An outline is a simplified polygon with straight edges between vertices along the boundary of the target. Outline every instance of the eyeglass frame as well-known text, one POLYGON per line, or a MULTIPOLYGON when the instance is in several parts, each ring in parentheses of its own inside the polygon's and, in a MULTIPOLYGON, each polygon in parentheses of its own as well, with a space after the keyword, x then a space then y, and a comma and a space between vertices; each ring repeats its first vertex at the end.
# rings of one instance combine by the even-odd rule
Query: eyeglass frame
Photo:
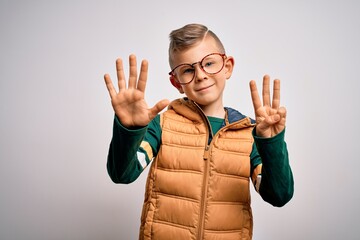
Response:
POLYGON ((198 63, 200 67, 203 72, 209 75, 214 75, 220 72, 224 68, 225 64, 225 60, 227 57, 225 53, 212 53, 208 54, 201 59, 201 61, 198 61, 191 64, 187 63, 183 63, 178 65, 169 72, 168 74, 173 77, 176 82, 177 83, 181 85, 186 85, 192 82, 195 78, 195 72, 194 72, 192 80, 186 83, 182 83, 178 81, 174 72, 177 68, 181 66, 188 65, 194 68, 195 71, 195 69, 194 65, 198 63), (212 55, 219 55, 221 56, 223 60, 223 64, 219 71, 218 71, 214 73, 209 73, 205 71, 201 63, 206 58, 212 55))

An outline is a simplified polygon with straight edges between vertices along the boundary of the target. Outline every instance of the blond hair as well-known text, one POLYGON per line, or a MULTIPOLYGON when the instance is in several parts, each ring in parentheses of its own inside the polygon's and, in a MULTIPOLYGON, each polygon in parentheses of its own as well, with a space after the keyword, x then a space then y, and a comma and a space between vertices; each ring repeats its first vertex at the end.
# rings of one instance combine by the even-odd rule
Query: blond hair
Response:
POLYGON ((193 46, 197 43, 202 40, 208 35, 212 37, 216 42, 218 46, 221 53, 225 53, 225 49, 222 43, 215 33, 210 30, 205 26, 200 24, 188 24, 180 28, 172 31, 169 36, 170 40, 169 49, 169 62, 171 67, 174 53, 187 49, 193 46))

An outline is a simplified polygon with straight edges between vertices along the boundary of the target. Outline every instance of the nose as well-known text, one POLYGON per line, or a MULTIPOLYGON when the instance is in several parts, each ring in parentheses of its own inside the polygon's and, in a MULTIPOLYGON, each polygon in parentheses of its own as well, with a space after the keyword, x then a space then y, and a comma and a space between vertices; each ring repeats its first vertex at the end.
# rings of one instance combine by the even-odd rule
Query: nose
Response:
POLYGON ((195 77, 195 81, 197 81, 207 79, 207 75, 204 71, 200 65, 201 64, 197 64, 193 67, 195 68, 195 73, 194 71, 195 76, 193 77, 195 77))

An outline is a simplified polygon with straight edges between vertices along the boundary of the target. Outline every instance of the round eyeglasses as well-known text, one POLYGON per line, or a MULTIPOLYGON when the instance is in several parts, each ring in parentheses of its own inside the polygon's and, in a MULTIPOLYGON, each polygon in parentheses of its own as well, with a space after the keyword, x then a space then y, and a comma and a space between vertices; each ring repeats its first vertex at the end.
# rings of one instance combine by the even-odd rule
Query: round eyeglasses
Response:
POLYGON ((179 84, 184 85, 189 84, 195 77, 195 67, 194 67, 198 62, 199 64, 201 69, 207 74, 211 75, 219 73, 223 68, 225 63, 226 55, 221 53, 212 53, 207 55, 201 60, 201 61, 190 64, 187 63, 181 64, 172 69, 169 73, 169 75, 175 76, 175 79, 179 84))

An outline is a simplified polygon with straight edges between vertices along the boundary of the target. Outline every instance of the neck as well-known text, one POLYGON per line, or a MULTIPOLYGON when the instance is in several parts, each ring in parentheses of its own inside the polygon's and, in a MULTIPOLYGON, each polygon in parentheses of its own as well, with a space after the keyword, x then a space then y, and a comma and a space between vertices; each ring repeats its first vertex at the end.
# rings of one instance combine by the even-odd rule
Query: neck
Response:
POLYGON ((204 106, 199 105, 207 117, 208 116, 220 118, 225 118, 225 110, 223 105, 222 103, 215 106, 210 105, 204 106))

